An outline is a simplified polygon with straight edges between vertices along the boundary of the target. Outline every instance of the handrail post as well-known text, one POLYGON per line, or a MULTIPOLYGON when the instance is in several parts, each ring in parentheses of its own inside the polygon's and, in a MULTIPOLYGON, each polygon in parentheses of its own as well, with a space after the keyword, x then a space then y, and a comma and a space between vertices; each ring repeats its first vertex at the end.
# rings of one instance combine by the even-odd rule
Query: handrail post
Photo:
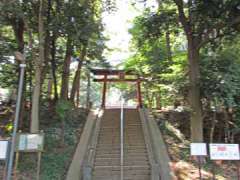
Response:
POLYGON ((121 158, 120 156, 121 160, 120 158, 121 170, 121 180, 123 180, 124 170, 124 102, 122 97, 121 104, 121 110, 120 125, 120 136, 121 140, 120 138, 121 144, 121 158))

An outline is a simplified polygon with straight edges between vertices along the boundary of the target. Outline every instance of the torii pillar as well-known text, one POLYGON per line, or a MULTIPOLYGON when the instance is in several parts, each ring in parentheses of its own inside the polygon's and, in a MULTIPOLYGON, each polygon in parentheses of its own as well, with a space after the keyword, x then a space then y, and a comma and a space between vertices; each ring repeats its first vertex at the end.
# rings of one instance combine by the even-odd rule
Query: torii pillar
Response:
POLYGON ((141 108, 143 107, 142 100, 141 86, 141 81, 139 77, 138 76, 137 85, 137 95, 138 103, 138 107, 141 108))
POLYGON ((107 83, 107 75, 104 75, 103 89, 102 96, 102 103, 101 107, 104 108, 105 108, 106 101, 106 97, 107 83))

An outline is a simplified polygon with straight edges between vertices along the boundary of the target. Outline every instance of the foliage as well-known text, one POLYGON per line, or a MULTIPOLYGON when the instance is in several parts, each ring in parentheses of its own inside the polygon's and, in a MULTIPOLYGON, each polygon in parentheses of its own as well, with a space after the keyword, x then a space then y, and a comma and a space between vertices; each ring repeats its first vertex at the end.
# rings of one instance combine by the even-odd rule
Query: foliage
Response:
POLYGON ((56 105, 56 112, 59 117, 63 122, 64 118, 65 120, 66 118, 71 110, 72 110, 73 106, 71 103, 71 102, 64 100, 59 100, 56 105))
POLYGON ((148 79, 143 85, 146 99, 147 105, 152 103, 148 101, 155 101, 152 97, 161 96, 161 101, 159 98, 156 102, 160 100, 162 104, 166 106, 171 105, 178 94, 184 93, 183 87, 186 81, 185 76, 186 56, 186 52, 179 47, 183 45, 178 43, 179 39, 184 39, 179 33, 178 35, 174 32, 171 36, 171 42, 170 52, 169 52, 167 39, 165 29, 157 28, 151 27, 156 25, 154 22, 157 15, 147 10, 142 15, 137 17, 134 21, 134 25, 129 31, 133 37, 131 42, 132 48, 135 52, 133 56, 128 59, 124 64, 125 69, 132 70, 139 73, 142 76, 148 79), (154 32, 150 32, 151 28, 154 32))
POLYGON ((239 76, 240 70, 239 47, 240 46, 233 46, 225 45, 224 49, 219 49, 215 52, 213 52, 209 55, 203 55, 201 63, 201 77, 202 97, 212 100, 215 98, 221 103, 228 107, 235 107, 238 103, 238 99, 240 87, 240 80, 239 76))

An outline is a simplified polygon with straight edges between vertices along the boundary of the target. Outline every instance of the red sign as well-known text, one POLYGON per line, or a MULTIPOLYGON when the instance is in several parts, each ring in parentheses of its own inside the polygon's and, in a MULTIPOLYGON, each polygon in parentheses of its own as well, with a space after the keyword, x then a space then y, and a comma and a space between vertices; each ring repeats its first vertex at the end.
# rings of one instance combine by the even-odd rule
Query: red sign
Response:
POLYGON ((226 151, 228 149, 224 146, 221 146, 217 147, 218 151, 226 151))
POLYGON ((210 151, 210 156, 211 160, 240 160, 239 147, 239 145, 237 144, 211 144, 209 145, 210 151))

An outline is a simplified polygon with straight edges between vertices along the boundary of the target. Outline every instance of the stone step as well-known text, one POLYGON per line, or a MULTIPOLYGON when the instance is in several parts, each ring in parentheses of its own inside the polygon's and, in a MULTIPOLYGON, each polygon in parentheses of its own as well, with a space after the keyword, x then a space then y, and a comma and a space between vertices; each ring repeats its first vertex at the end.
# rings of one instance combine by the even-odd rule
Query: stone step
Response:
MULTIPOLYGON (((103 150, 101 149, 97 149, 96 154, 120 154, 120 149, 118 150, 119 149, 112 150, 114 149, 107 149, 103 150)), ((147 150, 145 149, 141 149, 137 150, 133 149, 131 150, 125 150, 125 152, 123 153, 132 154, 143 153, 147 153, 147 150)))
MULTIPOLYGON (((118 166, 120 163, 121 162, 116 160, 116 161, 111 160, 113 161, 96 161, 94 164, 94 166, 118 166)), ((142 165, 149 166, 149 162, 147 161, 141 161, 133 160, 136 162, 130 161, 124 162, 124 166, 129 166, 142 165)))
MULTIPOLYGON (((130 163, 140 165, 146 165, 144 164, 149 163, 148 158, 149 157, 136 157, 130 158, 131 157, 127 158, 124 158, 124 163, 130 163)), ((94 160, 97 160, 94 162, 110 162, 112 161, 120 163, 118 162, 120 162, 120 158, 118 157, 113 158, 111 157, 98 157, 94 160)), ((102 165, 105 166, 107 165, 102 165)), ((119 165, 118 163, 117 165, 119 165)))
MULTIPOLYGON (((118 143, 105 143, 107 142, 97 145, 97 148, 104 148, 102 149, 107 148, 105 149, 110 148, 116 149, 121 147, 119 145, 118 143)), ((133 143, 129 143, 125 145, 124 148, 125 149, 130 149, 134 148, 137 149, 141 148, 145 148, 145 144, 141 143, 138 143, 137 145, 133 143)))
MULTIPOLYGON (((120 156, 120 154, 118 153, 114 153, 116 154, 112 153, 113 154, 105 153, 97 153, 96 156, 96 158, 119 158, 120 156)), ((127 158, 134 157, 132 158, 137 157, 146 157, 148 156, 147 153, 128 153, 124 155, 124 158, 127 158)))
MULTIPOLYGON (((136 144, 132 143, 133 144, 129 143, 127 143, 124 145, 124 149, 132 148, 136 148, 137 149, 142 148, 140 149, 146 148, 144 143, 140 143, 136 144)), ((117 144, 113 143, 101 143, 103 144, 99 144, 98 143, 97 148, 115 148, 113 149, 117 148, 120 148, 120 145, 116 143, 117 144)))
MULTIPOLYGON (((136 175, 141 176, 148 176, 150 175, 150 171, 149 169, 146 169, 142 170, 126 170, 122 171, 124 172, 124 177, 132 176, 136 175)), ((111 171, 108 170, 104 171, 95 171, 93 172, 93 176, 98 177, 114 176, 120 176, 120 170, 116 171, 111 171)))
MULTIPOLYGON (((124 169, 124 174, 134 174, 143 175, 147 175, 145 174, 149 175, 150 171, 150 169, 148 168, 144 169, 124 169)), ((120 174, 120 169, 109 171, 109 169, 112 169, 110 168, 106 169, 98 170, 93 171, 93 175, 97 175, 100 176, 108 174, 111 175, 117 174, 116 175, 120 174)))
MULTIPOLYGON (((148 180, 152 179, 150 177, 150 175, 146 176, 139 176, 135 175, 137 176, 124 177, 123 180, 148 180)), ((92 180, 120 180, 120 175, 118 176, 112 176, 108 177, 110 176, 102 177, 93 177, 92 180)))
MULTIPOLYGON (((124 170, 128 170, 130 169, 135 170, 139 170, 150 169, 150 166, 142 165, 137 165, 133 166, 124 166, 124 170)), ((117 171, 118 169, 120 172, 120 166, 118 165, 116 166, 95 166, 94 169, 97 170, 104 170, 109 169, 117 171)))

